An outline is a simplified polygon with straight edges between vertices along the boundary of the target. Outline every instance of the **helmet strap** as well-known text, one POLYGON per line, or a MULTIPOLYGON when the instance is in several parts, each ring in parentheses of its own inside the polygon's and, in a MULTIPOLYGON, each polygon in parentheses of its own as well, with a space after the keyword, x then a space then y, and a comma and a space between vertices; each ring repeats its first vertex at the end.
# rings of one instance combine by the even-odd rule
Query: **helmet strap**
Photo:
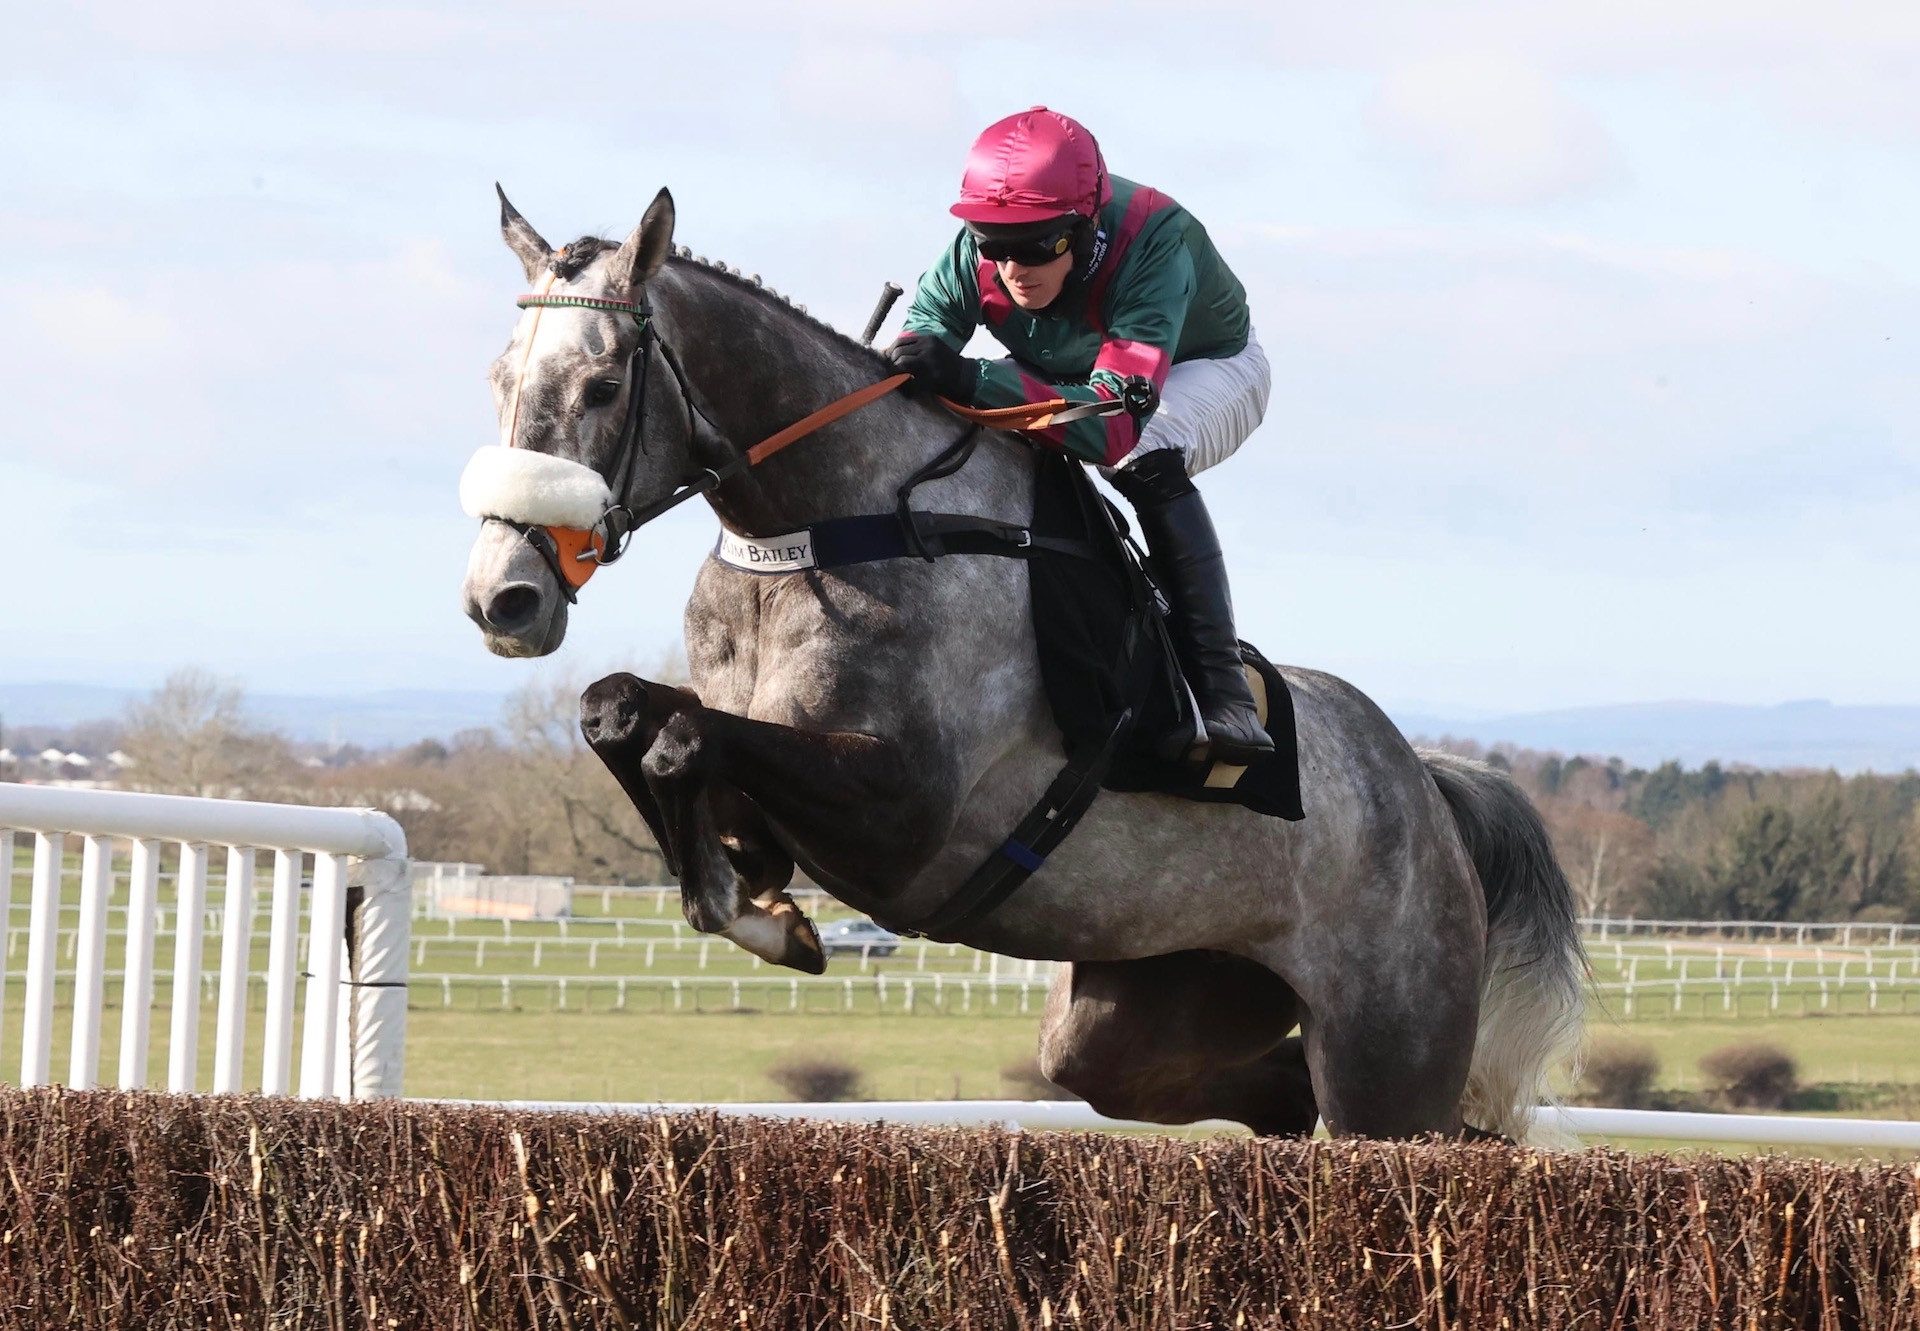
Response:
POLYGON ((1100 225, 1097 213, 1094 217, 1084 219, 1076 226, 1073 239, 1071 277, 1076 283, 1089 281, 1109 250, 1109 237, 1100 225))

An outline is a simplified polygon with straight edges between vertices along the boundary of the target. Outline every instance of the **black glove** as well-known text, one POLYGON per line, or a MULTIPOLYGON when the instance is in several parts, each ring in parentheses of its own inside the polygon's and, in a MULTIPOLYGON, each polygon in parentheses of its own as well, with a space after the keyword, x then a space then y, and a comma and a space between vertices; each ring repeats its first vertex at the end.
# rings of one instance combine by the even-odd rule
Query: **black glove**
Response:
POLYGON ((957 352, 938 336, 908 332, 901 335, 882 353, 895 367, 913 376, 915 384, 963 405, 972 404, 981 373, 981 362, 957 352))

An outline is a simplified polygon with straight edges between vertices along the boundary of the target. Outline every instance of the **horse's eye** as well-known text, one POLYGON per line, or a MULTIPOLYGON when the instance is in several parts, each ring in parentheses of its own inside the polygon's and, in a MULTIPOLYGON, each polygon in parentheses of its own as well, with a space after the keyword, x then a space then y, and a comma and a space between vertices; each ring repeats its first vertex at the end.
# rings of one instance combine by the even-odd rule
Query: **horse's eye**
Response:
POLYGON ((590 383, 585 394, 585 405, 590 408, 604 407, 613 401, 620 388, 620 381, 604 379, 590 383))

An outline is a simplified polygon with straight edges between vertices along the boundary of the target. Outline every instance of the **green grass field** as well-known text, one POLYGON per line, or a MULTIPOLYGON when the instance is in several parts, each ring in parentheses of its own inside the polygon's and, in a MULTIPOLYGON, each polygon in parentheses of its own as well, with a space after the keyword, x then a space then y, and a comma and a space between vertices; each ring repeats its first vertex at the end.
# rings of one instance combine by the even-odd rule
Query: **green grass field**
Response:
MULTIPOLYGON (((1026 1093, 1002 1072, 1031 1062, 1046 968, 943 945, 910 943, 895 958, 836 956, 825 980, 794 976, 686 928, 672 894, 582 894, 567 924, 415 920, 407 1084, 411 1095, 456 1098, 629 1101, 700 1101, 784 1098, 769 1070, 789 1058, 841 1061, 861 1071, 863 1097, 879 1099, 995 1098, 1026 1093)), ((1920 1118, 1920 987, 1913 984, 1920 949, 1804 948, 1638 941, 1592 947, 1599 996, 1590 1021, 1597 1036, 1646 1041, 1661 1059, 1660 1087, 1680 1091, 1701 1090, 1700 1057, 1726 1043, 1761 1038, 1781 1045, 1798 1060, 1802 1084, 1831 1092, 1828 1112, 1920 1118), (1635 983, 1630 1005, 1618 985, 1635 983)), ((19 1063, 29 866, 17 855, 8 939, 0 951, 0 1078, 10 1079, 19 1063)), ((124 948, 124 915, 110 915, 100 1077, 112 1081, 123 1011, 117 977, 124 948)), ((172 937, 160 938, 148 1077, 165 1077, 172 937)), ((76 855, 70 855, 57 966, 71 973, 78 899, 76 855)), ((57 983, 52 1073, 67 1076, 71 979, 57 983)), ((256 979, 251 996, 246 1081, 258 1086, 265 983, 256 979)), ((265 968, 264 857, 251 946, 256 971, 265 968)), ((216 1021, 210 1000, 201 1005, 199 1059, 205 1083, 216 1021)), ((206 901, 215 908, 224 900, 223 860, 216 856, 206 901)), ((218 966, 219 937, 210 929, 202 963, 209 973, 218 966)), ((162 918, 172 915, 171 889, 162 886, 162 918)), ((823 923, 849 914, 823 902, 823 923)))
MULTIPOLYGON (((416 1009, 409 1014, 409 1090, 420 1095, 489 1098, 679 1100, 778 1098, 780 1092, 764 1071, 784 1057, 830 1057, 861 1069, 869 1098, 986 1098, 1013 1094, 1000 1077, 1001 1069, 1034 1056, 1038 1017, 716 1014, 666 1015, 528 1011, 481 1014, 416 1009)), ((1733 1040, 1762 1039, 1778 1044, 1797 1058, 1803 1083, 1861 1083, 1907 1087, 1920 1110, 1920 1017, 1844 1016, 1726 1022, 1721 1021, 1636 1022, 1625 1034, 1652 1045, 1663 1062, 1659 1086, 1680 1090, 1700 1089, 1699 1057, 1733 1040)))

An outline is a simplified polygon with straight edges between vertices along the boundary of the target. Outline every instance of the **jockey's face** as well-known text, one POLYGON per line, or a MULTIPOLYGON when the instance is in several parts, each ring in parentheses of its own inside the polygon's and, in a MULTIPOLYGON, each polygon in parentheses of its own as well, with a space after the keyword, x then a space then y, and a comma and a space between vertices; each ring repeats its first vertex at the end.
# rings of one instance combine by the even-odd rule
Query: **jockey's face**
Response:
POLYGON ((1057 299, 1067 279, 1074 256, 1070 251, 1042 265, 1030 266, 1004 259, 997 264, 997 271, 1015 303, 1022 309, 1036 312, 1044 309, 1057 299))

